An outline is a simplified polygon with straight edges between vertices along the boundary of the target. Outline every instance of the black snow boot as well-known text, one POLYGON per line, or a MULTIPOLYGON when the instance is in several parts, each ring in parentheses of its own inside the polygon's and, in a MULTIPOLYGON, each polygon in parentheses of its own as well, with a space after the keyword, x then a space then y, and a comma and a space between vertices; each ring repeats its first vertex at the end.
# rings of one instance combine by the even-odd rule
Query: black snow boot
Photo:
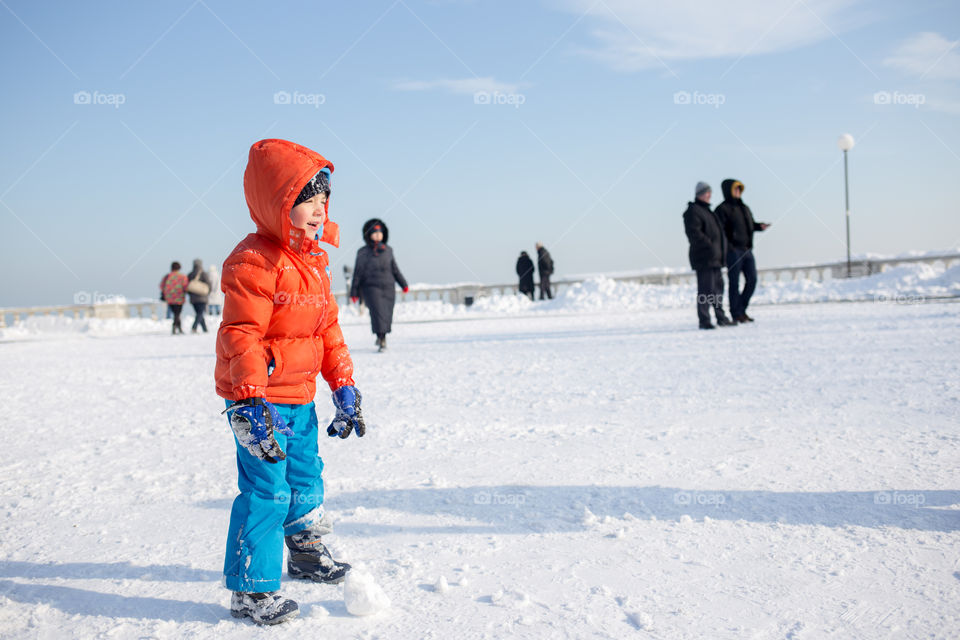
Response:
POLYGON ((289 537, 285 535, 285 543, 290 552, 287 565, 288 575, 292 578, 303 579, 326 584, 337 584, 343 581, 351 568, 351 564, 335 561, 329 551, 321 541, 321 537, 315 530, 305 529, 289 537))
POLYGON ((276 592, 260 593, 233 592, 231 600, 231 615, 236 618, 250 617, 256 623, 262 625, 272 625, 281 623, 294 618, 299 614, 299 608, 296 602, 280 595, 276 592))
POLYGON ((385 334, 378 334, 377 345, 378 347, 378 351, 383 352, 386 348, 386 338, 385 334))
POLYGON ((736 320, 732 320, 725 315, 718 315, 717 318, 716 325, 719 327, 731 327, 738 326, 736 320))

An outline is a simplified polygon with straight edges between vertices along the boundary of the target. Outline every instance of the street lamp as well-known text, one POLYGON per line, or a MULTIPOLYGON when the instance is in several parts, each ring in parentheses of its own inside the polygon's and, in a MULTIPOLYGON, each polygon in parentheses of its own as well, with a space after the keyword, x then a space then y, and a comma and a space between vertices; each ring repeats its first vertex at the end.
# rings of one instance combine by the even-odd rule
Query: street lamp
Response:
POLYGON ((846 218, 846 233, 847 255, 847 277, 850 278, 852 274, 851 264, 850 241, 850 216, 849 195, 848 176, 847 153, 855 144, 854 138, 849 134, 842 134, 838 140, 838 147, 843 151, 844 163, 845 206, 846 218))

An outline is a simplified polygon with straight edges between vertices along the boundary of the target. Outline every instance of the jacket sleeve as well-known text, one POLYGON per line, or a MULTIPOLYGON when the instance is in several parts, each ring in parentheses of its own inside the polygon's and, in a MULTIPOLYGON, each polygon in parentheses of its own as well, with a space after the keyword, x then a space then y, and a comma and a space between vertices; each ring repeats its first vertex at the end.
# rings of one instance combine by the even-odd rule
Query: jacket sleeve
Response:
POLYGON ((322 340, 323 351, 321 369, 321 375, 328 384, 331 390, 334 391, 343 386, 354 385, 352 360, 341 330, 338 320, 338 308, 334 296, 328 290, 327 299, 327 310, 317 336, 322 340))
POLYGON ((756 222, 752 214, 752 212, 748 206, 744 205, 747 211, 752 230, 756 232, 757 231, 764 231, 764 228, 760 225, 764 224, 756 222))
POLYGON ((398 267, 391 251, 391 268, 393 276, 396 281, 402 289, 408 288, 408 284, 398 267))
POLYGON ((362 248, 357 254, 354 267, 349 297, 356 298, 360 298, 360 289, 362 285, 363 272, 365 265, 365 260, 362 259, 362 248))
POLYGON ((697 223, 698 217, 692 209, 688 208, 683 216, 685 232, 689 240, 692 247, 698 248, 709 244, 709 240, 697 223))
POLYGON ((218 346, 221 355, 229 361, 229 373, 236 400, 254 397, 265 397, 267 384, 267 356, 264 339, 273 311, 277 277, 261 255, 249 252, 240 255, 238 260, 224 265, 221 281, 225 297, 223 307, 223 320, 219 329, 218 346))

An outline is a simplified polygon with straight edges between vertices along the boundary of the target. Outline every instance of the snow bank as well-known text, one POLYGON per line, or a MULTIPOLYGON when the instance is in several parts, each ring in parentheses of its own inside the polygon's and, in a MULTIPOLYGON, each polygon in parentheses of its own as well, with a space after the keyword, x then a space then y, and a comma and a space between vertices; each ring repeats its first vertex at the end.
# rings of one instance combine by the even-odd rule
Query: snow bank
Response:
MULTIPOLYGON (((480 298, 470 307, 437 301, 421 301, 399 302, 395 310, 395 321, 437 321, 446 319, 489 318, 501 316, 570 313, 633 312, 691 307, 696 302, 696 285, 656 285, 617 281, 605 276, 596 276, 582 282, 562 289, 554 300, 533 301, 521 295, 503 296, 497 295, 480 298)), ((752 304, 807 303, 843 301, 866 301, 900 303, 917 303, 936 298, 960 296, 960 265, 946 270, 925 264, 906 264, 868 277, 820 282, 809 280, 774 282, 759 284, 752 304)), ((342 310, 341 322, 345 324, 365 324, 368 319, 351 308, 342 310)))
MULTIPOLYGON (((617 313, 693 307, 696 297, 696 285, 654 285, 617 281, 605 276, 597 276, 564 288, 554 300, 534 301, 520 295, 481 297, 470 307, 436 300, 397 302, 394 319, 397 323, 467 319, 478 319, 545 314, 617 313)), ((761 283, 753 299, 752 304, 811 303, 845 301, 868 301, 907 304, 936 298, 960 296, 960 265, 948 269, 917 263, 898 266, 868 277, 819 281, 807 280, 761 283)), ((0 329, 0 341, 29 339, 47 335, 86 335, 98 337, 169 332, 170 322, 135 318, 123 319, 76 319, 67 317, 33 316, 10 328, 0 329)), ((358 313, 354 305, 341 308, 341 323, 345 325, 366 325, 369 317, 358 313)), ((208 317, 208 326, 215 331, 216 320, 208 317)))
POLYGON ((0 341, 26 340, 52 336, 66 337, 77 336, 106 337, 170 332, 171 320, 157 321, 141 318, 76 318, 64 316, 60 317, 51 315, 35 315, 20 321, 13 326, 0 329, 0 341))

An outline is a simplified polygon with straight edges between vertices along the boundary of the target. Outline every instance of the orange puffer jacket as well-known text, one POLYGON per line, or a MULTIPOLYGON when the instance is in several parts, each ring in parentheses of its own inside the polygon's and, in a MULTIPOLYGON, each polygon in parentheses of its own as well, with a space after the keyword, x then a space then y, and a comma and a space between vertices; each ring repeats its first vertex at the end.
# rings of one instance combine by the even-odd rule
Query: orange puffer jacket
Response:
MULTIPOLYGON (((327 253, 301 229, 293 228, 289 214, 303 186, 323 167, 333 172, 333 165, 322 156, 302 146, 284 140, 272 139, 259 141, 251 147, 244 177, 244 189, 249 212, 258 230, 241 241, 222 265, 221 289, 225 295, 223 317, 217 336, 215 373, 217 394, 232 401, 258 396, 277 403, 306 404, 314 400, 317 375, 321 373, 332 391, 344 385, 353 385, 353 365, 338 322, 338 308, 332 295, 327 253), (270 375, 267 367, 274 363, 270 375)), ((327 219, 320 240, 339 246, 339 227, 327 219)))

